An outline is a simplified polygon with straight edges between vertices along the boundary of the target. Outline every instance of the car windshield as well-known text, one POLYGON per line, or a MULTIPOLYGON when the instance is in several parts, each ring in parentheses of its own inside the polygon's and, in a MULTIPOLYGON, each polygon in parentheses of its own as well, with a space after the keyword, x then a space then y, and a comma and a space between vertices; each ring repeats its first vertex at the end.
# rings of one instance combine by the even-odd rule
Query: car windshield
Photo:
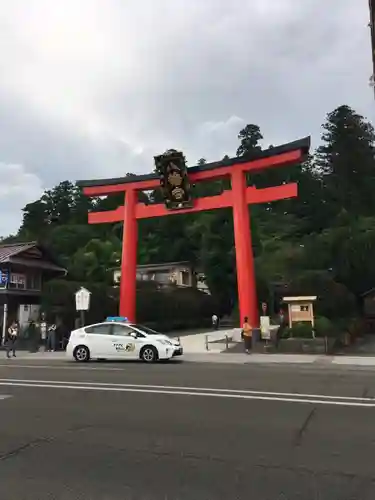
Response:
POLYGON ((143 325, 136 324, 132 324, 132 326, 140 331, 145 333, 149 335, 161 335, 161 333, 151 329, 143 325))

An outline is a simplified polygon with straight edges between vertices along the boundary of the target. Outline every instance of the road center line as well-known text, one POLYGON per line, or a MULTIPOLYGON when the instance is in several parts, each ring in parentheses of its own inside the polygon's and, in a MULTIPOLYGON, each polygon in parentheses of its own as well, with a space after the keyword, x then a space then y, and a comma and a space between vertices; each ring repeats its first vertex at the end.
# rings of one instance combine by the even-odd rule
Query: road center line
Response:
POLYGON ((247 394, 240 394, 232 392, 223 393, 215 392, 203 392, 183 390, 166 390, 160 389, 110 386, 78 385, 74 385, 67 383, 65 385, 53 383, 9 382, 0 381, 0 385, 33 388, 46 388, 90 391, 139 393, 188 396, 197 396, 221 398, 249 400, 256 400, 278 402, 311 404, 369 408, 375 408, 375 402, 371 403, 365 402, 357 402, 345 400, 340 401, 338 400, 314 399, 303 399, 299 398, 283 397, 247 394))
POLYGON ((8 378, 4 379, 0 379, 0 386, 4 383, 15 383, 38 384, 42 385, 51 384, 58 386, 91 386, 101 388, 111 387, 120 388, 128 388, 154 390, 159 390, 169 392, 174 391, 212 393, 225 393, 244 395, 264 396, 294 398, 327 400, 348 401, 368 403, 375 403, 375 398, 361 397, 336 396, 317 394, 296 393, 282 392, 274 392, 244 389, 218 388, 197 387, 185 386, 176 386, 141 384, 107 383, 100 382, 72 381, 38 380, 28 379, 13 379, 8 378))

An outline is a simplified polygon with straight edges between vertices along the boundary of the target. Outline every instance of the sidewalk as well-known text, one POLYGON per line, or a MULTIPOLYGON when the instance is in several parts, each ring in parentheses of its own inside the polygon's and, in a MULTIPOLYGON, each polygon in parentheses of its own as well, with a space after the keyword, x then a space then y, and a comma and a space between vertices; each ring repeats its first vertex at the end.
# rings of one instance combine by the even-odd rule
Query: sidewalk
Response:
MULTIPOLYGON (((243 353, 229 354, 222 354, 216 351, 209 351, 205 353, 199 352, 189 352, 176 359, 176 361, 202 363, 235 364, 257 364, 304 365, 342 366, 375 367, 375 356, 360 357, 350 356, 303 355, 281 354, 253 354, 247 355, 243 353)), ((65 361, 70 362, 67 358, 65 352, 47 353, 37 353, 19 352, 16 359, 9 360, 10 363, 20 361, 48 361, 46 362, 65 361)))
POLYGON ((185 354, 196 354, 219 353, 227 349, 226 338, 230 345, 234 345, 233 340, 237 337, 236 341, 240 341, 240 329, 222 329, 220 330, 211 330, 191 335, 189 335, 179 338, 185 354))
MULTIPOLYGON (((318 363, 331 364, 331 359, 326 356, 303 355, 273 354, 252 354, 248 355, 244 353, 224 354, 210 351, 206 353, 186 353, 183 357, 184 361, 191 362, 223 363, 228 364, 311 364, 318 363)), ((375 367, 375 356, 373 362, 375 367)))

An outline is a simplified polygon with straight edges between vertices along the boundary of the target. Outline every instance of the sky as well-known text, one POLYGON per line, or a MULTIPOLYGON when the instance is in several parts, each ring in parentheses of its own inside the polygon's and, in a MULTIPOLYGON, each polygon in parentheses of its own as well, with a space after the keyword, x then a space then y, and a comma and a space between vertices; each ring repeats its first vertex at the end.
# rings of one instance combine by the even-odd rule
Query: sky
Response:
POLYGON ((212 162, 226 155, 234 156, 238 144, 237 133, 248 123, 258 124, 264 136, 264 145, 278 145, 311 134, 314 147, 318 144, 325 115, 341 104, 348 104, 372 121, 375 105, 372 91, 368 84, 371 73, 371 57, 368 0, 143 0, 0 0, 0 215, 0 236, 16 232, 22 219, 22 208, 61 181, 121 176, 128 172, 145 173, 153 170, 153 156, 172 148, 182 150, 192 166, 201 156, 212 162))

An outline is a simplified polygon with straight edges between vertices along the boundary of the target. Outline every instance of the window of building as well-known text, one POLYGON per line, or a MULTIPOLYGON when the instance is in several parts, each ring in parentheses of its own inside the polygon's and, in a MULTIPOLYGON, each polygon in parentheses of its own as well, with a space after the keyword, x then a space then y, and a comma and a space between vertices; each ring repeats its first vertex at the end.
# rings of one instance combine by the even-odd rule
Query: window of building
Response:
POLYGON ((164 272, 162 271, 157 273, 156 272, 154 280, 159 283, 169 283, 169 272, 164 272))
POLYGON ((190 284, 190 276, 188 271, 182 271, 181 273, 182 285, 187 286, 191 285, 190 284))
POLYGON ((9 283, 9 288, 14 289, 26 289, 26 276, 25 274, 15 273, 11 273, 9 283))
POLYGON ((41 290, 41 275, 36 273, 31 273, 26 275, 26 289, 31 290, 41 290))

